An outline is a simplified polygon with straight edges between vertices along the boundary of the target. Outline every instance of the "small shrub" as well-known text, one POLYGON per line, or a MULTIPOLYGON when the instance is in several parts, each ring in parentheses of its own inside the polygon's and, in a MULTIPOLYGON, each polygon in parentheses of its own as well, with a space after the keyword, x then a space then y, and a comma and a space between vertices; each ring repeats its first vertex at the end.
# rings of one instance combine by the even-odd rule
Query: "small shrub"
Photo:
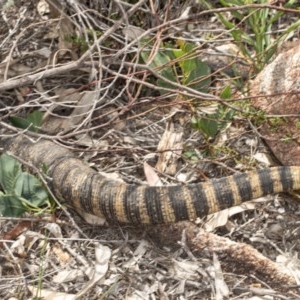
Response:
POLYGON ((21 215, 27 211, 31 211, 40 212, 42 206, 49 207, 48 195, 46 190, 38 179, 32 175, 26 172, 22 172, 21 165, 15 158, 3 153, 0 157, 0 186, 2 190, 0 193, 0 212, 3 216, 12 217, 16 217, 21 215))

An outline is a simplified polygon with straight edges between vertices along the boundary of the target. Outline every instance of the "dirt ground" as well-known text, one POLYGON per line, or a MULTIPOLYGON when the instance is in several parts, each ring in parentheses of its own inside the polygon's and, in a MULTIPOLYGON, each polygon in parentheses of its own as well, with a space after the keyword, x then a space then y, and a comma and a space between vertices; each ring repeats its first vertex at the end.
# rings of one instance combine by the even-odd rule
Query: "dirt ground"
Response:
MULTIPOLYGON (((204 115, 214 110, 220 103, 218 97, 226 85, 232 85, 232 104, 244 101, 242 86, 233 85, 230 77, 208 51, 222 45, 231 45, 232 41, 212 13, 201 14, 206 9, 190 1, 71 1, 35 1, 2 1, 0 24, 0 130, 1 138, 27 132, 13 126, 12 116, 24 117, 37 110, 43 112, 43 124, 40 133, 28 133, 33 139, 42 138, 52 140, 72 150, 91 167, 99 171, 104 176, 129 183, 159 185, 188 184, 271 165, 277 165, 278 161, 267 146, 259 129, 250 119, 237 114, 230 118, 214 138, 205 138, 202 132, 191 125, 194 114, 204 115), (197 41, 201 46, 197 53, 211 68, 210 85, 206 93, 193 94, 193 101, 186 100, 179 91, 184 87, 175 85, 166 93, 162 93, 148 65, 141 68, 140 46, 135 39, 142 34, 154 40, 177 44, 179 39, 197 41), (189 14, 200 14, 197 20, 188 21, 183 17, 190 5, 189 14), (203 42, 208 35, 219 36, 203 42)), ((194 221, 168 225, 141 226, 110 224, 94 217, 63 206, 54 210, 32 212, 18 218, 0 217, 0 298, 5 299, 273 299, 300 299, 300 262, 298 256, 300 248, 300 217, 297 193, 268 196, 194 221)), ((240 83, 246 88, 250 71, 241 67, 240 83)), ((281 18, 281 25, 295 20, 295 15, 281 18)))

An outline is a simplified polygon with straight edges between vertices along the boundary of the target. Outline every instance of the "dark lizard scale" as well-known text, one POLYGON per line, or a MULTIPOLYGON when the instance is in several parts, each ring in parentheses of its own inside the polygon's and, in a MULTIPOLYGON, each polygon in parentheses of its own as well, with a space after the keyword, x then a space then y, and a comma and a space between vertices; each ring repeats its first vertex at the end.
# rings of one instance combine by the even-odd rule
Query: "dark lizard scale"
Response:
MULTIPOLYGON (((99 194, 99 199, 101 199, 102 200, 97 202, 99 210, 103 212, 103 216, 107 219, 108 219, 112 216, 116 215, 115 207, 114 205, 114 201, 116 194, 112 192, 113 187, 110 187, 110 183, 105 181, 103 181, 98 185, 97 190, 97 194, 99 194)), ((95 182, 97 182, 96 179, 95 182)))
MULTIPOLYGON (((280 168, 278 171, 279 176, 279 180, 282 185, 284 191, 288 191, 293 189, 295 182, 294 184, 294 179, 292 174, 290 168, 280 168)), ((298 180, 300 180, 299 178, 298 180)))
POLYGON ((207 196, 204 189, 201 183, 197 184, 194 184, 189 186, 189 191, 192 201, 193 206, 195 210, 195 214, 200 217, 203 217, 208 215, 210 210, 210 208, 208 204, 207 196))
MULTIPOLYGON (((63 172, 62 173, 60 169, 62 165, 62 162, 66 159, 65 157, 61 157, 54 160, 51 164, 46 166, 47 171, 47 175, 51 178, 53 178, 53 180, 49 182, 50 188, 55 189, 54 185, 57 180, 59 185, 59 183, 61 183, 65 182, 68 175, 68 170, 63 172), (55 174, 60 174, 59 179, 59 181, 57 177, 53 176, 55 174)), ((64 186, 62 186, 62 191, 64 188, 64 186)), ((67 192, 63 192, 61 193, 65 193, 67 192)))
POLYGON ((57 197, 64 200, 78 211, 85 211, 95 215, 104 217, 109 221, 137 224, 143 223, 147 224, 176 222, 182 220, 194 219, 241 203, 267 194, 300 189, 300 167, 278 167, 248 172, 196 184, 181 186, 170 186, 156 187, 129 185, 112 180, 104 179, 94 170, 87 166, 70 151, 49 141, 41 141, 33 143, 24 136, 19 136, 11 139, 0 139, 0 146, 20 158, 40 169, 45 164, 48 171, 50 189, 57 197))
POLYGON ((187 207, 184 195, 183 196, 183 191, 182 186, 178 185, 179 186, 174 186, 170 187, 170 198, 172 198, 172 200, 171 204, 173 209, 176 222, 189 219, 189 216, 187 207))
POLYGON ((127 217, 130 223, 137 224, 141 223, 141 213, 140 215, 137 199, 139 198, 137 197, 138 193, 137 192, 138 186, 134 185, 127 185, 123 195, 122 200, 121 200, 124 206, 124 210, 127 217))
POLYGON ((80 188, 79 197, 79 202, 81 207, 86 211, 91 213, 91 215, 94 211, 94 209, 92 201, 91 202, 93 190, 91 187, 95 186, 94 185, 93 183, 98 174, 91 174, 84 182, 80 188))
POLYGON ((160 190, 153 187, 146 187, 144 191, 145 202, 148 214, 150 218, 150 222, 155 224, 159 223, 163 223, 164 217, 163 219, 162 207, 161 196, 158 191, 160 190))
POLYGON ((233 192, 230 188, 230 182, 228 178, 226 177, 222 178, 220 178, 217 183, 213 185, 214 189, 215 199, 218 199, 220 210, 233 206, 234 202, 234 198, 235 196, 233 192))
POLYGON ((271 174, 269 170, 267 169, 265 170, 261 170, 259 173, 259 180, 261 189, 264 194, 269 194, 274 193, 274 183, 271 177, 271 174))
POLYGON ((235 182, 238 188, 238 191, 244 201, 250 200, 253 199, 253 193, 249 177, 242 173, 237 174, 233 175, 233 179, 235 182))

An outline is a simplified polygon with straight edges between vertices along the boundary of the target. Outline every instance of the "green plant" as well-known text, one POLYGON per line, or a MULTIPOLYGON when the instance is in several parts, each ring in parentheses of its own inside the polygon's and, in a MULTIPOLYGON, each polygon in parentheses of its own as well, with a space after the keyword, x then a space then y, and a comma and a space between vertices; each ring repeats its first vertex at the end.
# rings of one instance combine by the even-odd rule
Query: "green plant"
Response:
POLYGON ((182 156, 184 156, 182 157, 192 162, 198 162, 200 160, 199 153, 197 153, 197 151, 193 149, 187 149, 183 152, 182 156))
MULTIPOLYGON (((172 48, 172 44, 166 47, 162 44, 160 49, 158 49, 154 55, 151 54, 152 48, 148 49, 151 44, 149 41, 143 41, 142 46, 141 56, 144 62, 148 64, 150 68, 151 68, 164 78, 172 82, 180 84, 201 92, 207 92, 211 82, 210 73, 210 68, 197 57, 195 44, 190 43, 179 42, 180 49, 172 48)), ((160 78, 157 81, 157 85, 161 88, 160 93, 163 94, 167 93, 166 88, 175 90, 172 84, 160 78)))
POLYGON ((96 30, 87 29, 85 34, 81 33, 81 34, 76 33, 72 34, 67 34, 64 36, 64 40, 69 43, 71 43, 74 48, 77 48, 81 51, 79 52, 83 52, 87 51, 90 45, 93 44, 95 38, 99 38, 103 33, 102 31, 96 30))
MULTIPOLYGON (((231 109, 229 109, 223 105, 219 105, 214 113, 208 113, 200 115, 201 116, 194 115, 191 120, 191 127, 199 130, 203 133, 205 138, 207 141, 211 138, 213 138, 217 135, 220 130, 224 128, 233 117, 235 112, 231 109)), ((219 97, 225 101, 231 98, 231 90, 229 86, 225 86, 219 97)))
POLYGON ((0 213, 4 216, 14 217, 22 215, 25 211, 41 211, 41 206, 49 207, 48 195, 46 190, 38 179, 32 175, 26 172, 22 172, 21 165, 15 158, 3 153, 0 157, 0 184, 2 191, 0 191, 0 213))
POLYGON ((269 126, 270 124, 270 129, 276 131, 280 130, 281 127, 287 123, 287 122, 286 118, 280 117, 271 117, 267 119, 269 126))
POLYGON ((295 124, 296 129, 299 130, 300 130, 300 122, 298 121, 296 121, 295 124))
MULTIPOLYGON (((292 24, 282 33, 277 35, 275 40, 271 35, 273 27, 284 13, 283 11, 278 11, 268 8, 247 7, 242 10, 233 10, 230 12, 231 16, 226 13, 220 13, 216 14, 218 18, 225 28, 227 29, 242 53, 246 59, 250 62, 253 67, 255 74, 259 72, 270 60, 276 51, 279 43, 283 41, 289 34, 300 26, 300 19, 292 24)), ((219 0, 220 4, 224 7, 234 7, 246 5, 257 4, 257 1, 253 0, 228 0, 230 1, 219 0)), ((291 7, 297 2, 294 0, 289 0, 283 6, 287 8, 291 7)), ((261 4, 269 4, 269 0, 265 0, 258 2, 261 4)), ((212 8, 212 6, 209 2, 205 1, 205 3, 208 8, 212 8)))
MULTIPOLYGON (((190 88, 200 92, 207 93, 211 83, 210 68, 197 57, 196 48, 194 44, 190 43, 185 43, 180 40, 178 42, 179 48, 174 49, 169 46, 167 50, 163 48, 158 50, 151 58, 150 51, 142 50, 141 55, 145 63, 149 63, 149 66, 157 71, 162 76, 170 81, 179 83, 190 88)), ((197 111, 206 106, 212 104, 200 100, 200 102, 188 96, 180 95, 184 100, 191 100, 196 109, 191 121, 191 127, 202 132, 206 140, 212 137, 215 137, 220 130, 225 127, 228 122, 233 116, 233 110, 229 110, 224 106, 218 105, 214 112, 209 114, 197 113, 197 111)), ((157 79, 157 85, 162 88, 161 90, 161 94, 166 93, 165 88, 174 89, 170 83, 165 81, 162 79, 157 79)), ((221 93, 220 97, 225 100, 231 98, 231 90, 229 86, 226 86, 221 93)))
POLYGON ((232 109, 227 109, 226 107, 220 106, 215 114, 206 114, 200 117, 194 116, 192 117, 191 122, 191 127, 195 129, 199 130, 203 133, 205 138, 207 141, 211 138, 214 138, 219 132, 219 131, 223 129, 233 117, 234 113, 232 109))

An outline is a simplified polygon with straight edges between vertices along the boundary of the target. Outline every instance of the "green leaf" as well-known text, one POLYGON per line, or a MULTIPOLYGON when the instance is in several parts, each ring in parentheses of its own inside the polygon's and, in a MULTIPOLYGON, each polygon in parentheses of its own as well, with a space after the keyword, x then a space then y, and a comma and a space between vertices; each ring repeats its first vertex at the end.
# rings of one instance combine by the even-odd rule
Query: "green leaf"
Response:
POLYGON ((198 91, 207 92, 210 85, 211 84, 210 69, 207 65, 207 64, 203 62, 196 58, 194 59, 189 60, 189 64, 185 64, 186 68, 186 70, 184 67, 183 71, 185 79, 183 83, 185 85, 198 91))
POLYGON ((179 61, 179 64, 185 77, 187 77, 193 68, 195 58, 196 59, 198 58, 193 57, 195 54, 195 45, 190 43, 186 43, 182 46, 181 51, 181 61, 179 61))
POLYGON ((185 43, 183 48, 183 52, 186 53, 190 53, 195 50, 195 44, 189 43, 185 43))
POLYGON ((206 115, 205 117, 201 118, 198 122, 197 126, 206 137, 215 137, 219 130, 218 122, 214 119, 214 115, 206 115))
POLYGON ((15 195, 4 194, 0 192, 0 212, 3 216, 12 217, 17 217, 23 214, 26 210, 22 202, 21 202, 19 197, 15 195))
MULTIPOLYGON (((172 66, 168 66, 167 64, 170 63, 173 58, 173 51, 169 51, 159 50, 158 51, 152 59, 150 64, 149 65, 152 69, 156 70, 161 76, 173 82, 177 82, 172 66)), ((158 79, 157 84, 159 87, 172 89, 173 88, 172 84, 166 82, 162 79, 158 79)), ((150 58, 150 54, 151 52, 147 50, 143 51, 141 51, 141 56, 145 63, 148 63, 150 58)), ((162 89, 160 91, 161 95, 168 93, 169 92, 162 89)))
MULTIPOLYGON (((171 60, 169 56, 168 56, 164 53, 162 51, 158 51, 154 57, 153 60, 150 65, 153 68, 158 68, 168 64, 171 60)), ((164 70, 166 68, 171 68, 166 66, 161 70, 164 70)))
POLYGON ((5 193, 9 193, 14 190, 16 178, 21 172, 21 165, 17 160, 10 156, 6 154, 2 154, 0 157, 0 184, 2 188, 5 193))
POLYGON ((234 23, 231 22, 222 15, 224 14, 217 14, 218 17, 222 23, 226 28, 227 29, 229 29, 230 30, 235 28, 236 27, 234 23))
POLYGON ((42 124, 43 113, 39 111, 34 111, 27 116, 27 118, 23 118, 16 116, 9 117, 12 124, 16 127, 24 129, 27 129, 34 132, 38 132, 39 131, 42 124))
POLYGON ((207 64, 203 62, 195 56, 196 54, 195 49, 195 45, 191 43, 184 43, 180 50, 176 49, 173 52, 176 58, 180 58, 179 64, 183 77, 182 84, 199 91, 207 92, 209 86, 211 81, 209 77, 210 73, 210 69, 207 64))
POLYGON ((28 129, 27 128, 30 130, 31 128, 29 127, 32 127, 32 123, 28 120, 17 116, 11 116, 9 119, 12 124, 16 127, 24 129, 28 129))
POLYGON ((188 150, 184 152, 183 155, 184 158, 194 161, 198 161, 199 160, 199 156, 197 152, 194 150, 188 150))
POLYGON ((230 99, 232 94, 231 95, 231 90, 230 86, 226 86, 222 91, 220 95, 220 98, 226 100, 226 99, 230 99))
POLYGON ((205 115, 200 118, 198 118, 194 116, 191 121, 191 127, 195 129, 199 130, 204 134, 206 138, 213 138, 217 135, 219 131, 225 127, 229 120, 233 119, 234 112, 233 110, 229 110, 225 108, 221 107, 220 106, 218 110, 216 113, 212 114, 207 114, 205 115))
POLYGON ((32 123, 33 126, 37 129, 39 129, 41 127, 43 118, 43 113, 41 111, 35 110, 37 111, 34 111, 28 115, 27 120, 32 123))
POLYGON ((38 207, 42 205, 47 201, 48 197, 47 193, 44 188, 40 181, 37 178, 30 174, 23 172, 18 177, 16 181, 15 188, 14 190, 16 195, 21 196, 29 205, 34 207, 38 207))
MULTIPOLYGON (((155 57, 150 57, 151 51, 149 50, 145 50, 141 51, 141 56, 144 62, 147 64, 148 64, 150 60, 151 62, 149 65, 150 68, 156 69, 161 67, 169 63, 172 59, 172 51, 167 51, 167 52, 162 49, 159 49, 154 56, 155 57)), ((163 70, 164 68, 160 69, 163 70)), ((169 67, 164 67, 167 68, 169 67)), ((158 72, 160 71, 159 69, 158 72)))
POLYGON ((173 53, 176 58, 180 58, 184 53, 182 49, 173 49, 173 53))
POLYGON ((48 194, 40 181, 32 175, 25 172, 22 172, 20 163, 16 159, 6 154, 0 155, 0 183, 1 187, 4 192, 0 191, 0 213, 5 216, 18 216, 28 210, 34 208, 38 208, 43 205, 47 204, 48 194))
MULTIPOLYGON (((175 78, 173 70, 169 68, 166 68, 162 70, 161 75, 167 79, 175 83, 176 82, 176 78, 175 78)), ((157 82, 157 84, 158 86, 163 88, 174 89, 174 86, 171 84, 167 82, 162 79, 158 79, 157 82)), ((161 89, 160 91, 161 95, 163 95, 170 92, 161 89)))

